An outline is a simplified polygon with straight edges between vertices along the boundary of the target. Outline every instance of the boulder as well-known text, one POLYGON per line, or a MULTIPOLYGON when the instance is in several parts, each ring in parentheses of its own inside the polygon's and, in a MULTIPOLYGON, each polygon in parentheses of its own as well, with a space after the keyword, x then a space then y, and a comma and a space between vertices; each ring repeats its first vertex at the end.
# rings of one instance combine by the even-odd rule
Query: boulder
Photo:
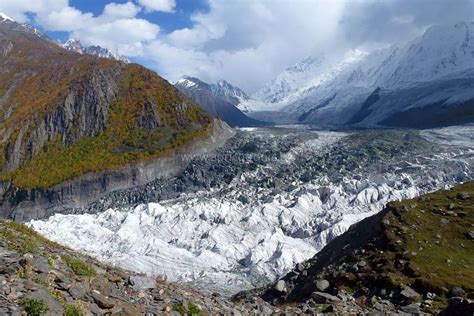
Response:
POLYGON ((470 194, 467 192, 459 192, 457 195, 458 199, 462 200, 466 200, 470 198, 470 194))
POLYGON ((335 296, 331 295, 327 293, 321 292, 313 292, 312 295, 313 300, 317 303, 320 304, 336 304, 341 302, 341 299, 335 296))
POLYGON ((412 302, 417 302, 421 300, 421 295, 411 288, 407 286, 406 285, 400 293, 401 296, 408 300, 412 302))
POLYGON ((286 290, 286 284, 284 280, 280 280, 275 284, 274 289, 278 292, 286 292, 287 288, 286 290))
POLYGON ((129 282, 132 287, 135 291, 140 291, 150 289, 152 289, 156 287, 156 282, 154 278, 146 276, 130 276, 129 278, 129 282))
POLYGON ((330 284, 328 281, 323 279, 324 280, 316 280, 315 285, 319 292, 324 292, 329 288, 330 284))

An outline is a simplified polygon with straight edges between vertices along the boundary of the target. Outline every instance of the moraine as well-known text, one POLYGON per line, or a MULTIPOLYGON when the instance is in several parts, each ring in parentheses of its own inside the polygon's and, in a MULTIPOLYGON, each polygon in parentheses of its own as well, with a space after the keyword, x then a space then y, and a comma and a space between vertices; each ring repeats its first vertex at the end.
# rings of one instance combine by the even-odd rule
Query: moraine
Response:
POLYGON ((63 215, 57 214, 44 221, 31 221, 30 225, 45 236, 105 261, 128 269, 155 275, 166 275, 170 280, 193 283, 204 290, 215 291, 228 295, 272 281, 292 269, 295 264, 311 257, 333 238, 342 233, 352 224, 381 210, 387 201, 409 198, 474 178, 474 125, 421 131, 400 130, 324 131, 299 126, 292 127, 241 129, 235 137, 213 155, 195 158, 181 175, 166 181, 158 180, 141 187, 121 192, 115 192, 102 199, 86 210, 76 210, 85 214, 63 215))

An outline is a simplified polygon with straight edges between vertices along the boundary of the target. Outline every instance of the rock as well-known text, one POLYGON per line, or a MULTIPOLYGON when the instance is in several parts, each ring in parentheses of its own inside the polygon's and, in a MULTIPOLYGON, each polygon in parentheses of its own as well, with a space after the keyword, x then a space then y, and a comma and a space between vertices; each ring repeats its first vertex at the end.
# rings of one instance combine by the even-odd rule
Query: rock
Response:
POLYGON ((470 198, 470 194, 467 192, 459 192, 457 195, 458 199, 462 200, 466 200, 470 198))
POLYGON ((453 287, 450 292, 450 296, 453 297, 464 297, 466 293, 465 292, 462 288, 458 287, 453 287))
POLYGON ((97 291, 92 291, 91 295, 95 302, 100 308, 105 309, 109 309, 114 307, 114 303, 107 297, 101 294, 97 291))
POLYGON ((150 289, 152 289, 156 287, 156 282, 154 278, 146 276, 130 276, 129 278, 129 282, 132 287, 135 291, 140 291, 150 289))
POLYGON ((49 274, 54 282, 63 282, 65 279, 65 275, 61 272, 57 270, 51 270, 49 274))
POLYGON ((331 295, 327 293, 321 292, 313 292, 312 295, 313 300, 317 303, 322 304, 336 304, 341 302, 341 299, 335 296, 331 295))
POLYGON ((466 233, 467 238, 471 240, 474 240, 474 231, 470 231, 466 233))
POLYGON ((271 315, 273 313, 272 309, 265 305, 259 305, 258 308, 259 313, 260 311, 259 315, 271 315))
POLYGON ((413 315, 420 315, 421 311, 420 310, 420 305, 415 303, 400 307, 400 311, 401 310, 406 313, 413 315))
POLYGON ((284 280, 280 280, 275 284, 274 289, 278 292, 286 292, 287 288, 286 290, 286 284, 284 280))
POLYGON ((68 290, 69 294, 75 299, 78 300, 83 299, 86 295, 88 288, 82 283, 75 283, 71 285, 68 290))
POLYGON ((315 285, 319 292, 324 292, 329 288, 330 284, 327 280, 321 279, 323 280, 316 280, 315 285))
POLYGON ((454 203, 450 203, 448 207, 449 210, 453 210, 456 206, 454 203))
POLYGON ((461 298, 453 298, 449 299, 447 308, 438 315, 444 316, 455 315, 470 315, 468 316, 474 315, 474 303, 468 301, 461 298))
POLYGON ((440 221, 442 225, 446 225, 449 224, 449 220, 445 218, 442 218, 440 221))
POLYGON ((300 272, 303 272, 305 268, 305 267, 302 263, 298 263, 296 266, 296 270, 300 272))
POLYGON ((400 293, 400 295, 409 300, 413 302, 417 302, 421 300, 421 295, 411 288, 407 286, 406 285, 400 293))

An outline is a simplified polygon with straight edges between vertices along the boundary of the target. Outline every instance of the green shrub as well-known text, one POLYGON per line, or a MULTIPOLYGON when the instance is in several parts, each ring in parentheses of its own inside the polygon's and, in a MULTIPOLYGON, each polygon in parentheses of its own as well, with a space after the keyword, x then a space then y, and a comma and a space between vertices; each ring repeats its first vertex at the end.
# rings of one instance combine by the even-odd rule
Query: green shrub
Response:
POLYGON ((81 276, 94 276, 96 275, 96 271, 90 266, 83 261, 79 259, 68 257, 63 257, 66 262, 71 268, 75 273, 76 275, 81 276))
POLYGON ((204 314, 202 312, 201 310, 198 306, 194 304, 190 304, 188 310, 188 315, 196 316, 200 316, 204 314))
POLYGON ((34 253, 38 252, 38 246, 35 240, 28 238, 24 238, 26 239, 21 240, 19 247, 19 251, 24 254, 27 253, 34 253))
POLYGON ((43 300, 26 297, 22 299, 20 303, 27 313, 27 315, 34 316, 39 316, 48 311, 48 307, 46 302, 43 300))
POLYGON ((175 311, 176 311, 182 314, 185 314, 187 311, 183 304, 181 302, 177 302, 179 303, 175 303, 172 307, 172 310, 175 311))
POLYGON ((64 315, 67 316, 83 316, 84 314, 81 308, 78 306, 74 304, 70 304, 66 306, 64 310, 64 315))

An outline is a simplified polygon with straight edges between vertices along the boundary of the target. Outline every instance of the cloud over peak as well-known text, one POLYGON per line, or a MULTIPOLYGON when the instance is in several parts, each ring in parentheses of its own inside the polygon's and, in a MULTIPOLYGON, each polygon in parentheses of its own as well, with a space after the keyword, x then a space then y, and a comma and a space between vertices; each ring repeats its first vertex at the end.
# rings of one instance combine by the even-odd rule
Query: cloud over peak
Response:
POLYGON ((421 33, 430 25, 450 23, 474 19, 474 0, 456 0, 454 5, 452 1, 438 0, 394 0, 372 1, 334 0, 279 0, 243 0, 233 1, 211 0, 192 0, 205 2, 209 9, 204 12, 184 11, 191 4, 185 0, 130 0, 124 3, 111 2, 104 6, 99 15, 77 9, 67 0, 1 0, 0 11, 21 22, 26 22, 31 18, 47 31, 63 31, 87 45, 100 45, 138 60, 170 80, 175 80, 186 74, 211 82, 221 79, 227 79, 251 93, 273 78, 283 70, 308 56, 317 56, 322 54, 341 55, 350 50, 360 48, 366 51, 379 47, 408 40, 421 33), (183 26, 160 28, 163 16, 170 19, 186 19, 190 22, 183 26))

